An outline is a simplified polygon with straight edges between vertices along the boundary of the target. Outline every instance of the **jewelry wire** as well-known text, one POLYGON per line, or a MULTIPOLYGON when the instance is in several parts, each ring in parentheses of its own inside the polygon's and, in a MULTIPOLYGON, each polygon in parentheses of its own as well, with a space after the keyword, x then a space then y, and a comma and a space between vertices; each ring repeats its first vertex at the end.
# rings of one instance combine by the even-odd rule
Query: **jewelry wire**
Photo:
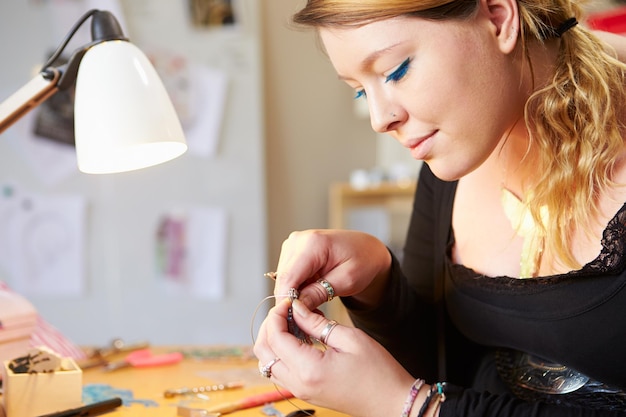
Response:
MULTIPOLYGON (((257 305, 253 312, 251 320, 250 332, 253 346, 256 342, 254 332, 254 323, 259 310, 266 301, 280 297, 289 297, 288 295, 280 296, 271 295, 262 299, 257 305)), ((272 382, 277 392, 279 392, 285 401, 286 401, 298 410, 308 416, 314 415, 314 413, 310 413, 306 410, 301 408, 296 404, 282 394, 282 392, 276 383, 272 382)))

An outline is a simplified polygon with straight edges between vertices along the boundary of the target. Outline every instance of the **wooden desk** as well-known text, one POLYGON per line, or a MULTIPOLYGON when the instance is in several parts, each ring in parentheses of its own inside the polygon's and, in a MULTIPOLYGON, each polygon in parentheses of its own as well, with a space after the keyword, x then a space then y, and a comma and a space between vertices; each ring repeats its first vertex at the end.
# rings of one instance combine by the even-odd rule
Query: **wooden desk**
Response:
MULTIPOLYGON (((186 402, 198 408, 208 407, 241 399, 249 395, 276 390, 275 386, 259 375, 257 359, 186 359, 177 364, 150 368, 126 368, 111 372, 105 372, 100 368, 84 369, 83 376, 83 384, 105 384, 117 389, 131 389, 135 400, 151 400, 159 405, 150 407, 143 404, 134 404, 120 407, 115 411, 102 416, 111 417, 177 417, 177 405, 186 402), (189 397, 164 398, 164 390, 219 384, 234 381, 244 382, 244 388, 207 393, 209 401, 194 400, 192 404, 189 397)), ((301 408, 314 408, 316 417, 346 417, 346 415, 311 405, 296 399, 274 402, 275 407, 284 414, 296 410, 296 405, 301 408)), ((263 416, 262 407, 251 408, 227 414, 234 417, 263 416)), ((177 350, 174 348, 160 348, 161 352, 177 350)))

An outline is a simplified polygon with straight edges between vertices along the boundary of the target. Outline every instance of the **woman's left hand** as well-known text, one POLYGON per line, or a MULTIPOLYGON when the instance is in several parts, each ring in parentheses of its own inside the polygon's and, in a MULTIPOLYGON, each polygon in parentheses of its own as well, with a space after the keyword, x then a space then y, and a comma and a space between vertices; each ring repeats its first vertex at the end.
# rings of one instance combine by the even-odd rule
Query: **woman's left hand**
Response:
POLYGON ((254 349, 260 368, 274 362, 269 371, 271 381, 293 393, 296 397, 316 405, 332 409, 354 416, 401 415, 404 401, 414 379, 382 346, 359 329, 336 324, 328 334, 329 320, 322 315, 311 311, 299 300, 293 300, 293 316, 300 329, 313 337, 326 339, 326 350, 302 342, 288 332, 287 319, 290 301, 286 299, 272 308, 261 327, 254 349))

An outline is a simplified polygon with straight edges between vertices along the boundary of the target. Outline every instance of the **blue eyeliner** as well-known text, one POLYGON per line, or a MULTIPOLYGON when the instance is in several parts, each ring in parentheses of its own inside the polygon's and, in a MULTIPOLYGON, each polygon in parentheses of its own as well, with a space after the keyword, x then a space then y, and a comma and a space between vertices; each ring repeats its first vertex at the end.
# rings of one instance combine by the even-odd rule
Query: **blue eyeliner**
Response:
POLYGON ((361 90, 357 91, 354 98, 355 100, 358 99, 366 97, 366 93, 365 90, 361 90))
MULTIPOLYGON (((411 62, 411 58, 407 58, 389 75, 385 78, 385 83, 392 82, 397 82, 401 80, 407 73, 411 62)), ((360 90, 356 92, 354 99, 367 98, 365 90, 360 90)))
POLYGON ((406 74, 408 71, 409 65, 411 61, 411 58, 407 58, 399 67, 386 78, 385 82, 397 82, 403 78, 406 74))

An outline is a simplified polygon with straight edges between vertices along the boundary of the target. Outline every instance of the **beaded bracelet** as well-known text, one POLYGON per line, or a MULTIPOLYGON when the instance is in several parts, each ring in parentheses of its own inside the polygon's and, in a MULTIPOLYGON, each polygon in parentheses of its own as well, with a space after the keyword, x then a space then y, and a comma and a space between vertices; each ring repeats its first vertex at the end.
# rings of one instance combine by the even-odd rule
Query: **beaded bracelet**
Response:
POLYGON ((437 402, 435 412, 437 411, 437 410, 446 399, 446 396, 444 392, 444 387, 445 389, 446 383, 444 382, 442 383, 438 382, 437 384, 436 382, 437 394, 437 402))
POLYGON ((446 386, 446 382, 442 383, 438 382, 438 383, 432 385, 427 395, 427 397, 420 410, 416 417, 423 417, 426 411, 429 407, 433 399, 437 400, 436 408, 439 408, 441 404, 445 401, 446 397, 444 391, 444 387, 446 386))
POLYGON ((413 384, 404 405, 401 417, 407 417, 409 416, 416 398, 420 390, 425 382, 423 379, 417 379, 413 384))
POLYGON ((425 412, 427 409, 429 405, 432 398, 432 396, 434 387, 433 385, 429 391, 428 390, 427 396, 418 413, 416 417, 423 417, 425 412))

